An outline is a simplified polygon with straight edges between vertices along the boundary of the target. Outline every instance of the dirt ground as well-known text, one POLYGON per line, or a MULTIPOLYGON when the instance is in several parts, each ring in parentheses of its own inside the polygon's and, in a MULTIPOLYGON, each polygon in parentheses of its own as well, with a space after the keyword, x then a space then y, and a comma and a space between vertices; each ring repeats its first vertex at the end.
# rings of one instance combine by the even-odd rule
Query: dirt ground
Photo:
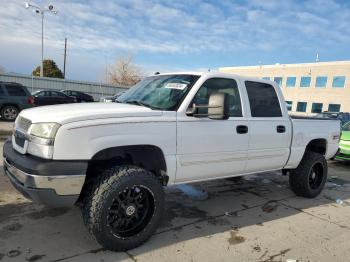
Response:
POLYGON ((125 252, 116 253, 104 250, 90 237, 83 224, 79 208, 67 208, 51 209, 29 202, 16 192, 3 174, 2 167, 0 173, 0 262, 29 261, 33 262, 56 261, 153 261, 290 261, 349 261, 350 253, 350 179, 349 175, 350 165, 343 162, 330 162, 329 179, 322 194, 315 199, 306 199, 295 196, 288 187, 288 178, 278 173, 267 173, 248 176, 242 179, 230 180, 222 180, 193 184, 191 190, 174 187, 167 189, 167 208, 163 223, 153 237, 141 247, 125 252), (198 195, 193 195, 193 190, 203 190, 198 200, 198 195))

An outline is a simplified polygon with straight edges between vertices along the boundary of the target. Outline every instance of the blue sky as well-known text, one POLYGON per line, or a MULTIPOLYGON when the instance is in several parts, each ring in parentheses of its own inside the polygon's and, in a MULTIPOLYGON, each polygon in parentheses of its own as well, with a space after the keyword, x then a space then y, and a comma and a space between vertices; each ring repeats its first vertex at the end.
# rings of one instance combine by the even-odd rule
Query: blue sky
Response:
MULTIPOLYGON (((252 0, 248 1, 238 0, 203 1, 193 0, 152 1, 140 0, 89 0, 83 1, 61 0, 50 1, 60 12, 55 16, 48 14, 45 19, 45 57, 52 58, 63 68, 64 37, 68 37, 67 78, 80 80, 103 81, 105 77, 105 68, 121 55, 132 54, 136 63, 143 69, 144 73, 186 70, 196 70, 215 69, 224 66, 310 62, 314 61, 318 51, 321 61, 350 60, 350 1, 320 0, 299 1, 285 0, 252 0)), ((41 31, 40 16, 24 8, 24 1, 17 0, 3 1, 0 11, 0 66, 11 72, 30 74, 33 68, 40 63, 40 37, 41 31)), ((42 6, 49 5, 47 0, 33 0, 32 2, 42 6)))

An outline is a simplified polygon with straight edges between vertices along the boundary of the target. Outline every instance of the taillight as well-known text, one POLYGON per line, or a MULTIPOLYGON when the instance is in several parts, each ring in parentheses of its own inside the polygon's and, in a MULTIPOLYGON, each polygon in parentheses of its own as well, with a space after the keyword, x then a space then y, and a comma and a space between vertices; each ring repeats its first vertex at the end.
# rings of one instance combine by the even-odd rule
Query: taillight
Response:
POLYGON ((31 95, 28 99, 28 103, 32 105, 34 104, 34 97, 32 96, 31 95))

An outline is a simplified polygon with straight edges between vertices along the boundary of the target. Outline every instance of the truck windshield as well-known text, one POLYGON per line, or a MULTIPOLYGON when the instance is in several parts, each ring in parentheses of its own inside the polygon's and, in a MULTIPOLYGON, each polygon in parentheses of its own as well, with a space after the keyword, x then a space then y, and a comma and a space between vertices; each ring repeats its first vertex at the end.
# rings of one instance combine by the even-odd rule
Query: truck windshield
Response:
POLYGON ((154 109, 171 111, 176 110, 179 105, 184 97, 200 76, 194 75, 182 75, 160 75, 148 77, 144 79, 129 90, 120 96, 116 101, 120 103, 126 103, 149 107, 149 108, 154 109))

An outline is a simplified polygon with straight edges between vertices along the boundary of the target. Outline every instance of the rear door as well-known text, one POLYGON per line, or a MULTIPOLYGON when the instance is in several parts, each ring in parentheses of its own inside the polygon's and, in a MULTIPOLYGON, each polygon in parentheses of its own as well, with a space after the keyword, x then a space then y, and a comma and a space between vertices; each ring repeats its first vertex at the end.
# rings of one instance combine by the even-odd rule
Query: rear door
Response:
MULTIPOLYGON (((207 79, 202 85, 198 91, 189 107, 190 109, 193 104, 200 105, 208 105, 209 97, 213 92, 227 93, 230 100, 230 117, 226 120, 214 120, 205 116, 199 117, 178 113, 177 126, 177 169, 176 182, 181 182, 229 176, 242 173, 245 168, 247 153, 249 136, 248 132, 248 121, 244 118, 242 106, 241 92, 236 80, 232 78, 215 77, 207 79)), ((208 108, 200 108, 198 113, 204 115, 208 113, 208 108)))
POLYGON ((5 83, 3 85, 8 95, 6 101, 7 103, 11 103, 16 105, 21 109, 25 108, 29 106, 28 101, 28 95, 26 91, 22 85, 10 83, 5 83))
POLYGON ((244 83, 247 93, 250 107, 249 130, 250 137, 246 173, 264 171, 282 168, 286 163, 289 157, 291 138, 291 122, 285 109, 282 109, 281 104, 274 86, 270 84, 256 81, 245 81, 244 83))
POLYGON ((49 95, 47 91, 41 91, 36 93, 35 92, 34 101, 35 99, 35 104, 38 105, 49 105, 49 95))
POLYGON ((4 103, 5 103, 6 99, 6 94, 3 88, 3 86, 0 82, 0 106, 1 108, 4 103))
POLYGON ((54 91, 50 91, 50 103, 53 104, 61 104, 66 103, 67 97, 64 95, 58 92, 54 91))
POLYGON ((77 101, 78 102, 82 102, 80 101, 84 100, 84 95, 82 93, 74 91, 73 91, 69 94, 67 94, 68 96, 75 97, 77 101))

